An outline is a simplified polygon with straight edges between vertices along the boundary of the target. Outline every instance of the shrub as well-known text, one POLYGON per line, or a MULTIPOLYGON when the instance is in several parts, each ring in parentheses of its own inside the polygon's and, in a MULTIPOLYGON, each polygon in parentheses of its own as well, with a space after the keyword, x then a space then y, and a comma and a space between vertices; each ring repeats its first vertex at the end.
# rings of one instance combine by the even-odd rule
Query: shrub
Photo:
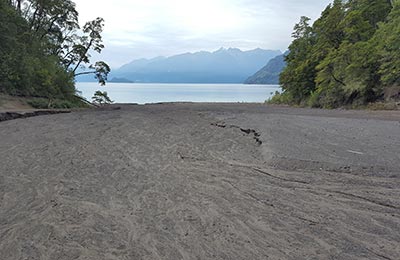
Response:
POLYGON ((105 92, 97 91, 94 93, 94 97, 93 95, 92 100, 94 104, 103 105, 111 104, 114 102, 108 97, 108 93, 104 91, 105 92))

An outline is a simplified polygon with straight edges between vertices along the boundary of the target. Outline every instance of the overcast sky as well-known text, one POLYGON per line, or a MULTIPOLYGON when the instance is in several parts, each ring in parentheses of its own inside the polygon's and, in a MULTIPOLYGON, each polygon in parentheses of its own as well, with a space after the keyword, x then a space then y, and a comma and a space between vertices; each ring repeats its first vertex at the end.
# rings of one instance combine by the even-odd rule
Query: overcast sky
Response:
POLYGON ((115 68, 135 59, 144 58, 152 58, 158 56, 169 56, 186 52, 193 52, 202 50, 213 51, 223 47, 227 48, 234 47, 246 50, 258 48, 286 50, 291 41, 291 34, 294 24, 299 21, 300 16, 304 15, 314 19, 318 18, 323 9, 332 1, 328 0, 187 0, 75 0, 82 24, 86 21, 101 17, 105 19, 104 43, 106 47, 100 57, 115 68))

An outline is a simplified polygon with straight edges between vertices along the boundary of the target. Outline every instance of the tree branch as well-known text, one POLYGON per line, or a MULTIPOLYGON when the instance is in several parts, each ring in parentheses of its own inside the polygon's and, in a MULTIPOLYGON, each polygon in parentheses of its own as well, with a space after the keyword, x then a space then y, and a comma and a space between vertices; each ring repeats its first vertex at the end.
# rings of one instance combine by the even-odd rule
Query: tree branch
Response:
POLYGON ((77 76, 90 74, 94 74, 97 72, 95 71, 91 71, 89 72, 82 72, 74 74, 74 76, 77 76))
MULTIPOLYGON (((74 74, 75 72, 78 68, 82 62, 84 58, 90 49, 93 43, 93 39, 91 39, 88 45, 85 50, 85 51, 78 62, 73 70, 74 74)), ((70 65, 72 65, 71 63, 70 65)))
POLYGON ((332 73, 334 72, 330 72, 331 75, 334 80, 340 84, 344 86, 346 86, 346 84, 342 81, 336 78, 334 74, 332 73))

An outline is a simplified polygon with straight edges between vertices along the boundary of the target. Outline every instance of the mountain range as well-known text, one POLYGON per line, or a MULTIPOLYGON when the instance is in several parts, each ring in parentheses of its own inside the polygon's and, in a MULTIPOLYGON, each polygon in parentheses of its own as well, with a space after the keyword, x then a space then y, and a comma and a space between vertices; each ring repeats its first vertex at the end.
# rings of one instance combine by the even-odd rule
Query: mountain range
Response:
POLYGON ((269 61, 266 66, 265 66, 257 72, 252 76, 248 78, 245 82, 245 84, 279 84, 279 78, 280 74, 286 66, 286 62, 285 62, 284 58, 287 54, 287 52, 274 58, 269 61))
MULTIPOLYGON (((282 54, 280 50, 270 50, 256 49, 248 51, 242 51, 236 48, 230 48, 228 49, 222 48, 213 52, 202 51, 193 53, 186 53, 169 57, 158 57, 151 59, 143 59, 135 60, 117 69, 112 70, 109 76, 110 82, 125 82, 148 83, 243 83, 247 78, 255 73, 273 58, 282 54)), ((84 81, 91 81, 93 79, 83 78, 77 80, 84 81)))

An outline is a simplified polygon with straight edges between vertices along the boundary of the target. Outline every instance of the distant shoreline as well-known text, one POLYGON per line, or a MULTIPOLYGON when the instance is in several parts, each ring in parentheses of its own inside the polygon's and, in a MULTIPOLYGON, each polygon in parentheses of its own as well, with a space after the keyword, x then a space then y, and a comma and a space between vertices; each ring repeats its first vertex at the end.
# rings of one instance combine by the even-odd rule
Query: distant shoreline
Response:
MULTIPOLYGON (((103 87, 107 87, 107 84, 126 84, 151 85, 157 85, 155 84, 162 85, 242 85, 251 86, 255 85, 264 86, 280 86, 280 84, 262 84, 242 83, 231 83, 227 82, 221 83, 195 83, 197 82, 189 83, 185 82, 183 83, 179 82, 175 83, 167 82, 136 82, 132 81, 126 82, 120 82, 108 81, 106 85, 103 87)), ((87 83, 90 84, 98 84, 98 82, 94 81, 76 81, 77 84, 87 83)))
POLYGON ((171 102, 221 102, 225 103, 234 102, 259 103, 263 103, 273 95, 277 91, 281 90, 279 85, 245 85, 241 83, 235 84, 225 83, 227 84, 204 84, 180 83, 176 84, 168 83, 110 83, 105 86, 100 86, 96 83, 76 83, 76 88, 81 92, 83 97, 90 100, 96 90, 107 91, 109 97, 117 103, 138 103, 143 104, 148 103, 171 102))

